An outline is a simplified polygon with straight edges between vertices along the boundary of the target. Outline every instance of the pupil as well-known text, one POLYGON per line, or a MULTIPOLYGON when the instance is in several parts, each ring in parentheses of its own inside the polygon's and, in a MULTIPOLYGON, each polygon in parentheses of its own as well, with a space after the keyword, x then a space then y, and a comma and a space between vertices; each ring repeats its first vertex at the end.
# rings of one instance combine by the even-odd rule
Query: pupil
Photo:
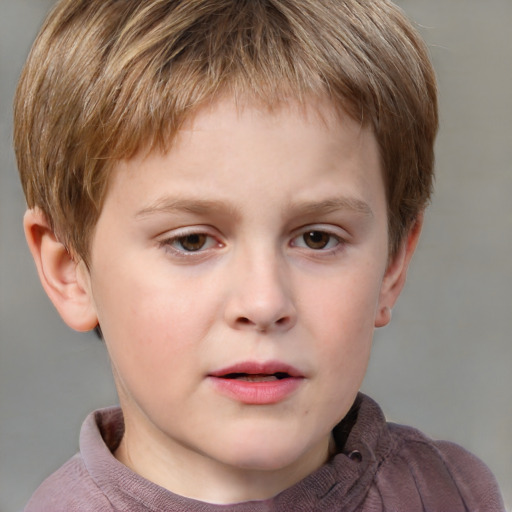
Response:
POLYGON ((190 251, 196 251, 201 249, 204 245, 206 241, 206 235, 200 234, 192 234, 181 238, 180 243, 185 250, 190 251))
POLYGON ((319 231, 311 231, 303 235, 304 240, 307 246, 313 249, 322 249, 326 247, 331 236, 327 233, 319 231))

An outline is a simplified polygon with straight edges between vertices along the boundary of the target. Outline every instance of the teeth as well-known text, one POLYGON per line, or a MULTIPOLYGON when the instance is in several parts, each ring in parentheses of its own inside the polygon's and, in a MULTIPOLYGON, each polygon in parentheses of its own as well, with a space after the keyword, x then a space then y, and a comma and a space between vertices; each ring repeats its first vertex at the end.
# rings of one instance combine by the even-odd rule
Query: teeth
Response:
POLYGON ((263 382, 279 380, 278 379, 276 375, 252 375, 244 374, 246 375, 241 375, 236 377, 238 381, 239 380, 251 382, 263 382))
POLYGON ((229 374, 224 376, 224 378, 231 379, 241 380, 249 382, 263 382, 279 380, 284 379, 289 377, 289 375, 283 372, 278 372, 274 374, 257 374, 235 373, 229 374))

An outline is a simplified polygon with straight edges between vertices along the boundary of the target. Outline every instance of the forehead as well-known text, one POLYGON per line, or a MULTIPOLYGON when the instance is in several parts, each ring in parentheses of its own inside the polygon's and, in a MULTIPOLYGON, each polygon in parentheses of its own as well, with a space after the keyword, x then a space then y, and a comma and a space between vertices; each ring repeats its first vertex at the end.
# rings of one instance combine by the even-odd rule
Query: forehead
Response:
POLYGON ((135 157, 124 160, 114 167, 110 189, 120 186, 132 195, 133 200, 143 199, 148 203, 156 204, 159 200, 155 195, 155 179, 168 187, 166 194, 173 190, 177 195, 186 190, 189 196, 211 195, 215 189, 217 196, 234 199, 246 195, 248 188, 261 189, 267 187, 268 195, 277 195, 288 187, 307 196, 314 180, 318 177, 315 187, 322 187, 322 176, 342 163, 345 168, 358 167, 356 174, 359 182, 367 181, 372 173, 364 173, 365 168, 377 168, 380 177, 380 161, 377 144, 372 131, 338 110, 324 98, 312 97, 306 102, 290 101, 271 106, 238 98, 224 97, 205 106, 188 118, 165 151, 149 150, 139 152, 135 157), (217 182, 227 184, 224 188, 216 188, 217 182))
POLYGON ((115 170, 141 164, 146 161, 180 151, 192 138, 196 139, 211 140, 212 144, 222 139, 230 139, 253 138, 255 145, 258 141, 258 135, 263 135, 278 126, 282 136, 282 141, 288 140, 292 142, 301 136, 307 139, 310 128, 314 126, 316 132, 320 129, 325 142, 333 142, 342 147, 344 142, 343 137, 349 134, 353 144, 343 147, 350 149, 360 145, 375 145, 376 140, 370 125, 354 118, 324 95, 310 95, 305 98, 289 98, 274 102, 258 99, 253 96, 238 94, 231 95, 221 94, 200 107, 193 110, 183 121, 179 129, 169 135, 165 144, 159 146, 153 143, 142 147, 135 155, 119 160, 117 165, 112 166, 115 170))

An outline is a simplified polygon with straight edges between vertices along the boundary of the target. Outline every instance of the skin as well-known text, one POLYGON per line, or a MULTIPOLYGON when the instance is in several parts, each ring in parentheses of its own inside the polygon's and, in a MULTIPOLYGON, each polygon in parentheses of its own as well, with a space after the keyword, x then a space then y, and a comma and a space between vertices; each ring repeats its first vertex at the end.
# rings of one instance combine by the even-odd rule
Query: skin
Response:
POLYGON ((422 223, 416 223, 393 260, 389 261, 385 190, 377 144, 373 133, 345 116, 336 116, 328 102, 313 99, 305 110, 290 102, 271 112, 250 103, 242 107, 225 98, 200 111, 181 131, 168 154, 150 153, 117 164, 92 240, 89 269, 69 256, 37 209, 26 212, 25 231, 45 289, 67 324, 83 331, 101 324, 126 422, 126 432, 115 457, 141 475, 178 494, 213 503, 230 503, 271 497, 310 474, 327 460, 332 429, 350 409, 366 371, 375 326, 385 325, 402 287, 422 223), (212 382, 211 372, 243 362, 277 361, 294 367, 301 375, 299 386, 276 403, 250 405, 220 392, 212 382))

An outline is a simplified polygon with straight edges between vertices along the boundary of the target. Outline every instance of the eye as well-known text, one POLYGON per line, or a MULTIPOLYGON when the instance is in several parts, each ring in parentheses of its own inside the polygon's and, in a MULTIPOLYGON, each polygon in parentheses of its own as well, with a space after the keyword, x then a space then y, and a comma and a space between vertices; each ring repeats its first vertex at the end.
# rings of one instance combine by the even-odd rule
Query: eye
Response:
POLYGON ((305 248, 315 250, 327 250, 336 248, 343 241, 337 236, 324 230, 307 230, 292 240, 292 245, 296 247, 305 248))
POLYGON ((333 237, 329 234, 325 232, 319 231, 310 231, 303 234, 302 237, 305 243, 309 248, 314 249, 322 249, 326 248, 333 237))
POLYGON ((220 245, 220 243, 212 236, 205 233, 198 232, 196 233, 189 233, 179 234, 176 236, 170 237, 160 242, 162 246, 178 254, 189 253, 195 253, 204 251, 220 245))
POLYGON ((174 240, 174 245, 179 247, 179 248, 189 252, 194 252, 203 249, 206 244, 208 240, 208 236, 199 232, 198 234, 192 234, 180 237, 174 240))

